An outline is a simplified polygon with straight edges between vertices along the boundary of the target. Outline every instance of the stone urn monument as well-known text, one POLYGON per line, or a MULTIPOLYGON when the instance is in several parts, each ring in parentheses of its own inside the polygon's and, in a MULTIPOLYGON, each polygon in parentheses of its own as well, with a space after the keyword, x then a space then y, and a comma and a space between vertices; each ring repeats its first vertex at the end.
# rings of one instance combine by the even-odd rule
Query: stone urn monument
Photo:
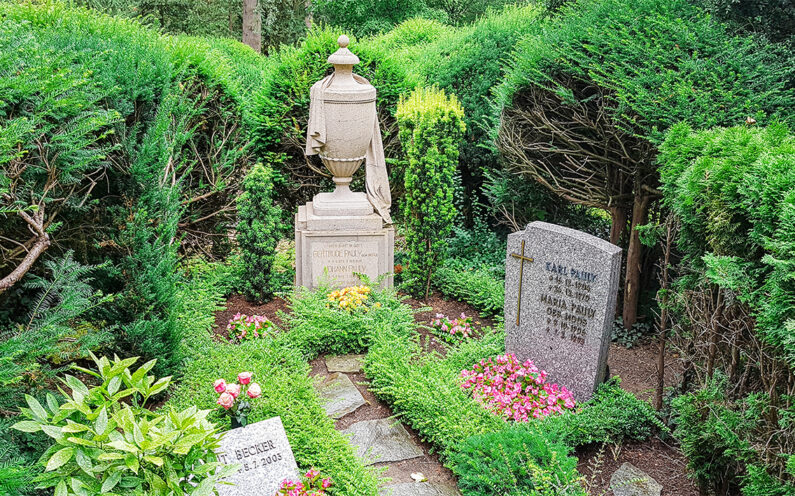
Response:
POLYGON ((394 256, 394 231, 390 214, 391 198, 376 106, 376 89, 365 79, 353 73, 353 66, 359 63, 359 58, 348 49, 348 36, 338 38, 339 49, 327 59, 334 67, 334 73, 312 85, 306 148, 306 155, 318 155, 333 176, 336 190, 317 194, 311 202, 299 207, 296 217, 296 285, 313 288, 325 280, 333 287, 357 286, 361 281, 357 274, 366 274, 372 281, 383 275, 382 285, 391 285, 394 256), (353 176, 364 162, 366 192, 353 192, 350 188, 353 176))

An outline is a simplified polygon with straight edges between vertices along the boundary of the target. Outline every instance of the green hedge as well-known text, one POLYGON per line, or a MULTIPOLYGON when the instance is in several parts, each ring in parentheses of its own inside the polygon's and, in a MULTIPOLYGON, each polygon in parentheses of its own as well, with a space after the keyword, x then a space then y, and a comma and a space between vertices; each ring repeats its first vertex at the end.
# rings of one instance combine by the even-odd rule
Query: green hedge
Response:
POLYGON ((795 135, 784 125, 771 125, 763 129, 747 126, 696 131, 684 123, 673 127, 661 147, 660 161, 666 206, 675 213, 681 227, 677 245, 683 254, 680 270, 683 275, 674 287, 672 307, 681 324, 680 338, 694 344, 689 360, 712 374, 705 374, 695 386, 700 388, 674 400, 678 424, 676 432, 695 478, 702 488, 717 491, 740 487, 745 495, 790 495, 795 491, 795 470, 791 469, 793 434, 789 420, 794 415, 790 390, 776 378, 792 375, 795 364, 795 232, 795 135), (720 288, 721 312, 712 318, 692 309, 711 299, 720 288), (713 338, 697 331, 705 326, 716 326, 714 358, 705 354, 713 338), (742 370, 742 376, 760 377, 758 381, 738 381, 742 370), (712 360, 717 365, 710 370, 705 364, 712 360), (732 326, 722 324, 732 318, 732 326))
POLYGON ((496 92, 498 106, 511 106, 525 87, 532 85, 548 89, 565 100, 575 98, 575 89, 560 82, 568 80, 601 88, 609 103, 610 118, 623 129, 657 143, 661 142, 666 129, 682 120, 698 128, 738 124, 750 116, 795 120, 795 88, 792 83, 795 76, 795 67, 788 63, 788 54, 784 48, 750 36, 736 36, 730 28, 707 15, 693 2, 686 0, 582 0, 566 3, 550 20, 539 24, 539 29, 518 43, 505 79, 496 92))

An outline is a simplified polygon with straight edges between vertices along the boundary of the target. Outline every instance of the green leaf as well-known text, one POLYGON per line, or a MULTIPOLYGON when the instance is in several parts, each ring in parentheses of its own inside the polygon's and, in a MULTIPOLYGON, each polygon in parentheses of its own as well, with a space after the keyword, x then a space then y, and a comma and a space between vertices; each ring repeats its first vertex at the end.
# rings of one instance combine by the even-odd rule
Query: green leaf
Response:
POLYGON ((60 427, 53 425, 45 425, 47 424, 41 426, 42 430, 49 436, 57 440, 63 439, 64 435, 60 427))
POLYGON ((93 465, 92 467, 91 459, 86 455, 84 451, 80 449, 76 449, 75 454, 75 459, 79 467, 90 476, 93 476, 92 471, 93 465))
POLYGON ((51 457, 47 463, 45 471, 51 471, 56 469, 62 466, 68 462, 72 457, 74 453, 74 448, 68 447, 62 449, 58 451, 51 457))
POLYGON ((121 377, 117 375, 112 378, 109 382, 108 387, 108 393, 111 397, 112 396, 118 391, 120 386, 122 382, 121 377))
POLYGON ((132 454, 128 454, 125 458, 125 465, 136 474, 138 473, 139 461, 136 455, 132 454))
POLYGON ((108 417, 106 408, 103 406, 96 419, 94 423, 94 430, 98 436, 102 436, 105 432, 108 422, 108 417))
POLYGON ((101 453, 97 458, 98 460, 103 461, 120 460, 124 458, 124 455, 120 453, 114 452, 104 452, 106 453, 101 453))
POLYGON ((60 405, 54 395, 50 393, 47 393, 46 396, 47 404, 50 410, 54 415, 58 413, 60 405))
POLYGON ((77 423, 68 419, 67 420, 67 424, 61 428, 62 432, 67 433, 72 433, 83 432, 89 430, 89 427, 83 424, 77 423))
POLYGON ((164 462, 162 457, 152 456, 146 455, 148 456, 144 456, 144 460, 155 465, 159 467, 163 465, 164 462))
POLYGON ((121 479, 123 471, 119 470, 112 473, 103 483, 101 487, 101 493, 106 493, 112 490, 118 483, 121 479))
POLYGON ((43 422, 47 421, 49 415, 39 402, 33 397, 25 393, 25 398, 29 406, 35 417, 39 420, 43 422))
POLYGON ((11 428, 18 431, 31 433, 40 431, 41 427, 40 424, 34 421, 21 421, 12 425, 11 428))
POLYGON ((84 398, 88 395, 89 392, 88 389, 84 383, 75 377, 70 375, 65 375, 65 381, 67 385, 71 388, 72 392, 72 396, 77 403, 82 403, 84 398))
POLYGON ((61 480, 55 487, 54 496, 66 496, 68 495, 68 491, 67 486, 65 480, 61 480))

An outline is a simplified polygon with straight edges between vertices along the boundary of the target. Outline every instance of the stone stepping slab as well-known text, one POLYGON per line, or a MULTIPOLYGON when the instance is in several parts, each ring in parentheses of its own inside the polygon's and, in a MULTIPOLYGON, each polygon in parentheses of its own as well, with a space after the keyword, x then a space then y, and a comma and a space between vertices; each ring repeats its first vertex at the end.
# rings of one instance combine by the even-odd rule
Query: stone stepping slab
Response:
POLYGON ((379 490, 379 496, 460 496, 461 494, 454 486, 443 484, 439 484, 424 482, 419 483, 401 483, 384 486, 379 490))
POLYGON ((403 425, 393 419, 378 419, 361 421, 340 432, 350 436, 350 442, 357 450, 357 456, 363 460, 366 465, 382 462, 395 462, 423 456, 423 450, 416 445, 403 425))
POLYGON ((336 420, 354 411, 367 403, 359 391, 347 375, 339 373, 335 373, 330 375, 317 385, 318 392, 323 402, 323 407, 328 416, 336 420))
POLYGON ((361 372, 364 355, 358 354, 347 354, 349 355, 328 356, 324 359, 329 372, 357 373, 361 372))

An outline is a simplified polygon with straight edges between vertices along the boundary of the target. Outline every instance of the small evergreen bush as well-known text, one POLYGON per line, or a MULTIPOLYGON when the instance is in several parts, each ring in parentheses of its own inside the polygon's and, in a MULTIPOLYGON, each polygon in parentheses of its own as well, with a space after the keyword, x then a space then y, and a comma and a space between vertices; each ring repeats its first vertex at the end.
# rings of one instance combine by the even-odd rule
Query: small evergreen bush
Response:
POLYGON ((407 249, 407 266, 403 276, 407 290, 414 295, 429 295, 431 279, 436 268, 443 262, 445 254, 445 242, 451 230, 455 214, 453 203, 453 179, 458 157, 459 142, 465 129, 462 108, 454 96, 448 97, 440 90, 431 88, 416 90, 399 104, 396 116, 400 127, 400 136, 408 157, 408 164, 405 174, 405 196, 402 207, 405 221, 405 233, 407 249))
POLYGON ((450 464, 458 479, 458 485, 464 495, 514 495, 585 496, 577 466, 577 459, 570 455, 572 448, 559 438, 544 431, 534 423, 526 424, 515 424, 496 432, 472 436, 450 457, 450 464))
POLYGON ((238 199, 238 216, 237 237, 241 252, 242 272, 241 276, 244 293, 252 300, 263 301, 275 291, 273 267, 276 256, 276 248, 281 236, 279 228, 282 214, 281 208, 275 204, 273 191, 275 178, 273 170, 258 163, 246 176, 243 182, 243 192, 238 199))

